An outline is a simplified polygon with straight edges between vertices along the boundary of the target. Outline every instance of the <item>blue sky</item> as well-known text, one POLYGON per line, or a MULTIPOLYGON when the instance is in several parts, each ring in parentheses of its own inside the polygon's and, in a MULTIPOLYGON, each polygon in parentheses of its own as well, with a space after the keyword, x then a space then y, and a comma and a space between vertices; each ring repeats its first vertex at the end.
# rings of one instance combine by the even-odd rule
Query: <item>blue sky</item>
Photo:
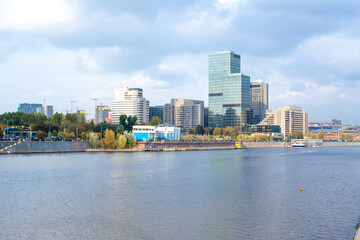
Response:
MULTIPOLYGON (((2 90, 0 94, 0 112, 16 111, 19 103, 24 102, 42 103, 44 98, 58 111, 71 110, 69 100, 77 100, 76 106, 93 114, 94 103, 89 98, 113 98, 113 88, 124 86, 143 88, 145 97, 154 105, 164 104, 172 98, 187 98, 204 100, 207 105, 208 55, 221 50, 232 50, 242 55, 242 72, 251 76, 252 80, 261 79, 270 84, 270 109, 285 105, 298 105, 309 112, 309 121, 329 121, 333 118, 341 119, 345 123, 359 124, 360 84, 360 1, 314 0, 275 0, 271 1, 257 0, 176 0, 170 1, 110 0, 106 1, 82 0, 0 0, 0 81, 2 90)), ((103 99, 103 103, 111 105, 111 101, 103 99)))

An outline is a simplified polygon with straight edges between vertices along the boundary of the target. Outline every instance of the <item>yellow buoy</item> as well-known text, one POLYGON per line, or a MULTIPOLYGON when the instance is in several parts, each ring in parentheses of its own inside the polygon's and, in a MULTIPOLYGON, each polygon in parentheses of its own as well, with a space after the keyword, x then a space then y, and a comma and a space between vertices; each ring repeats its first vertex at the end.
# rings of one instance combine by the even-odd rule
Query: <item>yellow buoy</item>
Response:
POLYGON ((302 188, 300 188, 300 191, 304 191, 304 189, 302 188))

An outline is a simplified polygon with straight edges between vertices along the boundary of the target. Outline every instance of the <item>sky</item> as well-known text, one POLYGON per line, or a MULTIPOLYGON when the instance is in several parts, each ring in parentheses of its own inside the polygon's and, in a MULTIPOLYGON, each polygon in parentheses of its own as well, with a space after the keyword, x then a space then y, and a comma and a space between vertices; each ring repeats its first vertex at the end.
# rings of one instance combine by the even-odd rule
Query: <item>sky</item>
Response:
POLYGON ((129 0, 0 0, 0 112, 17 111, 19 102, 43 103, 46 98, 46 105, 54 105, 54 110, 59 112, 70 111, 70 100, 77 101, 73 107, 87 110, 91 119, 94 113, 94 102, 89 98, 104 98, 98 101, 111 106, 114 88, 126 86, 143 88, 145 97, 149 100, 151 106, 169 103, 171 98, 187 98, 208 101, 208 55, 223 50, 232 50, 242 56, 241 71, 250 76, 252 81, 259 79, 269 83, 270 110, 285 105, 300 106, 309 113, 309 121, 329 122, 333 118, 341 119, 345 124, 360 124, 360 21, 360 1, 354 0, 292 0, 155 0, 151 1, 129 0))

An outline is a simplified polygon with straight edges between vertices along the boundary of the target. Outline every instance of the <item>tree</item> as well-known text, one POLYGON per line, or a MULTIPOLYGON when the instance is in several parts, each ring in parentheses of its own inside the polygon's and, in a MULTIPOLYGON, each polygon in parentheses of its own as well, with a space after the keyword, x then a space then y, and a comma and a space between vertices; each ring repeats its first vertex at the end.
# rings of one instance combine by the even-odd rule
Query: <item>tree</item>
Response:
POLYGON ((3 138, 5 134, 4 133, 4 129, 0 124, 0 138, 3 138))
POLYGON ((127 115, 123 114, 121 114, 119 118, 119 122, 121 126, 122 125, 125 129, 127 125, 126 119, 127 121, 127 115))
POLYGON ((87 135, 86 132, 82 132, 81 134, 80 132, 80 138, 83 140, 85 140, 87 135))
POLYGON ((189 132, 191 134, 195 134, 195 129, 193 128, 191 128, 189 132))
POLYGON ((353 141, 353 140, 352 136, 346 134, 342 134, 341 139, 341 140, 346 141, 353 141))
POLYGON ((62 121, 64 117, 65 116, 61 113, 56 112, 56 113, 49 118, 49 122, 50 121, 54 123, 60 124, 62 121))
POLYGON ((70 138, 74 139, 75 137, 75 133, 73 132, 70 133, 70 138))
POLYGON ((119 134, 123 134, 125 130, 124 126, 122 125, 118 125, 116 129, 116 130, 119 134))
POLYGON ((36 135, 37 138, 41 140, 43 140, 46 136, 46 135, 43 131, 39 130, 38 131, 36 135))
POLYGON ((100 146, 100 140, 97 134, 93 132, 91 134, 90 132, 89 140, 90 138, 89 142, 92 147, 97 148, 100 146))
POLYGON ((125 136, 127 141, 126 145, 129 147, 134 147, 136 144, 136 140, 133 133, 128 133, 128 132, 123 135, 125 136))
POLYGON ((162 120, 157 116, 153 116, 150 122, 150 125, 156 126, 157 125, 162 124, 162 120))
POLYGON ((117 148, 120 149, 124 148, 126 146, 127 140, 125 136, 124 135, 120 135, 118 138, 117 143, 117 148))
POLYGON ((204 135, 204 131, 205 132, 203 127, 201 125, 197 125, 195 129, 196 134, 200 135, 204 135))
POLYGON ((76 123, 78 121, 78 117, 76 113, 67 113, 65 116, 65 120, 67 120, 71 122, 72 123, 76 123))
POLYGON ((220 135, 221 135, 221 131, 222 133, 221 128, 216 127, 213 132, 213 135, 217 135, 215 136, 220 135))
POLYGON ((319 139, 324 139, 324 131, 322 127, 319 135, 319 139))
POLYGON ((125 128, 127 131, 132 132, 132 129, 135 124, 136 124, 137 118, 136 116, 129 116, 127 119, 127 128, 125 128))
POLYGON ((111 148, 111 149, 115 148, 117 141, 116 141, 114 132, 112 130, 106 129, 103 141, 104 141, 104 145, 107 147, 111 148))
POLYGON ((227 126, 224 131, 225 135, 229 136, 233 139, 236 138, 236 132, 234 128, 229 126, 227 126))

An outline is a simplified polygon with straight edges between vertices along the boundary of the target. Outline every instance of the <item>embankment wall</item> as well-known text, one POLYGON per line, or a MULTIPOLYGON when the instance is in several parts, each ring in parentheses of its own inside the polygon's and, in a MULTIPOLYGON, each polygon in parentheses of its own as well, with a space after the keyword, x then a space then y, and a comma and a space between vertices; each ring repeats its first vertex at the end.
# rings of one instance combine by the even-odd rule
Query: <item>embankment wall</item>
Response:
POLYGON ((17 144, 9 149, 10 153, 38 153, 59 152, 81 152, 86 151, 84 150, 90 146, 87 142, 36 142, 24 141, 17 144))
POLYGON ((242 145, 247 148, 282 148, 287 146, 285 142, 242 142, 242 145))

